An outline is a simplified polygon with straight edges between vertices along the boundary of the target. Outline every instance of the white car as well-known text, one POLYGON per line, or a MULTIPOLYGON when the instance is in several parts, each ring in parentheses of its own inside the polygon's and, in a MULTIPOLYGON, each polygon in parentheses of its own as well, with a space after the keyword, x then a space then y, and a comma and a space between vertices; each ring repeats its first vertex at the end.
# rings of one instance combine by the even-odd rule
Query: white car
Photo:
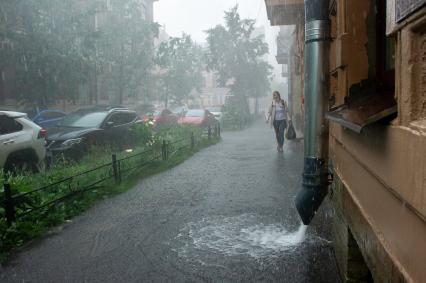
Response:
POLYGON ((12 171, 29 169, 33 171, 38 171, 43 168, 46 155, 46 139, 47 131, 34 123, 28 119, 26 114, 24 113, 8 111, 0 111, 0 169, 3 168, 7 171, 12 171))

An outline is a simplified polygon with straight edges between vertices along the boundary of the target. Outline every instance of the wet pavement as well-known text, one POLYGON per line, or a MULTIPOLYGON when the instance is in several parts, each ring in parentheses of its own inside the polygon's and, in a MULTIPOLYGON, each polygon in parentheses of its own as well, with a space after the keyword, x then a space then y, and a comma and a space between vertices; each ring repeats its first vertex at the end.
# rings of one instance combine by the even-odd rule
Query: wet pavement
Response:
POLYGON ((245 131, 224 133, 222 142, 201 151, 185 162, 171 170, 141 181, 135 188, 123 194, 101 202, 68 224, 56 229, 51 235, 35 242, 13 256, 7 266, 0 269, 0 282, 264 282, 339 282, 330 240, 329 212, 325 204, 308 229, 301 225, 292 201, 301 184, 303 141, 286 142, 283 155, 276 152, 272 129, 260 122, 245 131))

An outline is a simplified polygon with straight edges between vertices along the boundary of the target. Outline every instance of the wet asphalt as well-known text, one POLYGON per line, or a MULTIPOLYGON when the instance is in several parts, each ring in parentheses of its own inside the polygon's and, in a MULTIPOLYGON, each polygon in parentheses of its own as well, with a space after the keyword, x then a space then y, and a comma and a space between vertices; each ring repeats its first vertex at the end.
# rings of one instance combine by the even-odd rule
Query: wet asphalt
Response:
POLYGON ((73 219, 71 223, 55 228, 49 235, 32 243, 14 255, 6 266, 0 267, 0 282, 340 282, 331 246, 330 223, 331 212, 326 203, 308 228, 303 242, 298 243, 296 232, 300 227, 300 221, 292 201, 300 188, 303 160, 303 140, 286 141, 283 154, 277 153, 272 129, 259 122, 245 131, 223 133, 223 140, 218 144, 204 149, 177 167, 139 182, 136 187, 123 194, 100 202, 82 215, 73 219))

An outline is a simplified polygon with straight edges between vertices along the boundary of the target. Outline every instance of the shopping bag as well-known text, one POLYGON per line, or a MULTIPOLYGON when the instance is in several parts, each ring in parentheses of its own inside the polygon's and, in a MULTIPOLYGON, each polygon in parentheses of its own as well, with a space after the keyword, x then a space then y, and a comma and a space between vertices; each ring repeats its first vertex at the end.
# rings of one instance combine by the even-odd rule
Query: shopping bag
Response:
POLYGON ((291 120, 290 119, 287 130, 285 134, 286 139, 291 140, 295 139, 296 137, 296 133, 293 125, 291 120))

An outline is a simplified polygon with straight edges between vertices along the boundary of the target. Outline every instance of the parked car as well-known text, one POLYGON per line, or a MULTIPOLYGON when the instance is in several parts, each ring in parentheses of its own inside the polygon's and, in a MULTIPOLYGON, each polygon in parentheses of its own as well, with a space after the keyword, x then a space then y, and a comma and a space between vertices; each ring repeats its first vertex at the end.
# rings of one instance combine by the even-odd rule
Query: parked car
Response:
POLYGON ((220 106, 213 106, 205 108, 208 110, 215 116, 216 120, 218 120, 220 124, 222 124, 223 118, 222 107, 220 106))
POLYGON ((35 116, 31 117, 31 120, 42 127, 47 128, 51 127, 58 123, 66 114, 65 112, 59 110, 55 110, 47 109, 48 110, 43 110, 38 112, 35 116))
POLYGON ((144 120, 146 116, 154 115, 152 114, 156 111, 156 107, 154 105, 150 104, 143 104, 136 106, 134 109, 137 113, 141 120, 144 120))
POLYGON ((46 155, 46 147, 45 149, 47 131, 29 120, 25 113, 8 111, 0 111, 0 168, 4 168, 5 171, 18 171, 28 169, 32 171, 37 171, 43 168, 46 155))
POLYGON ((179 107, 175 107, 170 111, 174 113, 180 117, 184 116, 188 110, 188 107, 184 106, 177 106, 179 107))
POLYGON ((190 109, 185 115, 179 119, 179 123, 185 125, 189 125, 201 127, 205 127, 209 125, 214 125, 218 123, 219 122, 215 119, 214 115, 207 110, 203 109, 190 109))
POLYGON ((96 108, 78 110, 69 114, 62 119, 56 126, 51 129, 47 138, 48 150, 54 155, 62 152, 66 157, 79 158, 88 150, 90 146, 99 145, 107 145, 124 146, 131 142, 130 128, 139 120, 135 111, 124 108, 119 108, 103 109, 98 107, 96 108))
POLYGON ((179 124, 178 123, 179 116, 176 114, 167 109, 163 109, 163 110, 159 111, 161 110, 156 111, 151 115, 153 116, 144 116, 144 117, 143 121, 146 122, 150 120, 150 119, 154 122, 153 127, 154 129, 158 129, 162 127, 167 127, 175 125, 179 124))

